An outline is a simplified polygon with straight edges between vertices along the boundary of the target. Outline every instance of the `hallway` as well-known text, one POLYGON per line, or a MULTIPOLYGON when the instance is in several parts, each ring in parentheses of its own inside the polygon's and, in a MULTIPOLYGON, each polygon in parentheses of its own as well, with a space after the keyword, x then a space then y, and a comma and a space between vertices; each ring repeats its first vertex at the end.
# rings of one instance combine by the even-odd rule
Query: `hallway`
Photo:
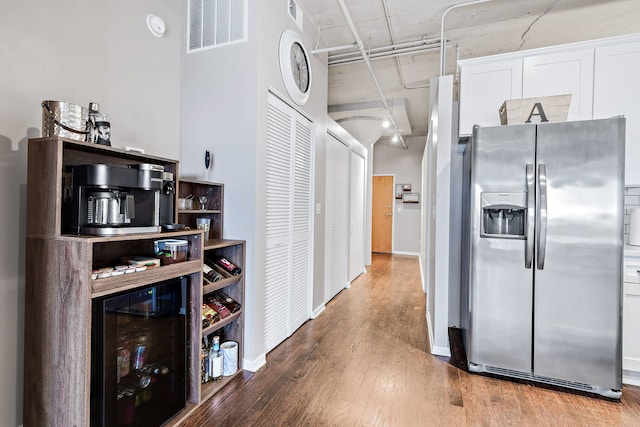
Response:
POLYGON ((255 373, 245 372, 194 412, 182 425, 189 426, 491 426, 622 426, 640 425, 640 387, 624 387, 622 403, 613 402, 467 373, 453 366, 447 361, 429 354, 425 310, 425 299, 420 282, 420 268, 416 257, 373 254, 373 265, 348 288, 336 296, 317 319, 308 321, 292 336, 267 355, 267 365, 255 373))

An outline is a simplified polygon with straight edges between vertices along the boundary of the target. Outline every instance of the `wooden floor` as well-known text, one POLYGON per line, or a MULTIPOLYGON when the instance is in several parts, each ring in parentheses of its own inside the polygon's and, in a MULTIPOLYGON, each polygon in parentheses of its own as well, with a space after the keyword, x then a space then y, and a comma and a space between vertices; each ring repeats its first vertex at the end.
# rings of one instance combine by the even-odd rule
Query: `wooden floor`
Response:
POLYGON ((317 319, 307 322, 291 337, 267 355, 267 365, 254 374, 247 372, 235 379, 187 419, 183 426, 515 426, 640 426, 640 387, 625 386, 621 403, 468 373, 429 353, 425 313, 425 298, 420 285, 418 258, 375 254, 369 271, 328 303, 325 310, 317 319))

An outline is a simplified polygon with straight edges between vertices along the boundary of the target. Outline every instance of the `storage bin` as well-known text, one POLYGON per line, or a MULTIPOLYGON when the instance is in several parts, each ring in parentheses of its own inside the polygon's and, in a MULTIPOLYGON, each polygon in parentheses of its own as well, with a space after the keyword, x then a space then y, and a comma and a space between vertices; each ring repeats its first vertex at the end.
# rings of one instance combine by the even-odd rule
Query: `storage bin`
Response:
POLYGON ((187 240, 173 239, 163 239, 154 241, 154 249, 156 256, 160 259, 161 265, 167 265, 186 261, 188 257, 188 246, 189 242, 187 240))

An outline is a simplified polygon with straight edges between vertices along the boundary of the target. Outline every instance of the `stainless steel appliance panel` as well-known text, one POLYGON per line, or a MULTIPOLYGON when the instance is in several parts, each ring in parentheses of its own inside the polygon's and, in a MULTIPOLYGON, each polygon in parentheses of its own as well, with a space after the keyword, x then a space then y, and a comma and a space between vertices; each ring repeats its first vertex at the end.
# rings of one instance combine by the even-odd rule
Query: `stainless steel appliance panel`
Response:
MULTIPOLYGON (((510 126, 506 127, 474 128, 471 144, 471 198, 470 249, 471 255, 469 297, 470 322, 466 343, 469 364, 495 366, 525 372, 531 371, 533 273, 531 268, 525 268, 525 250, 528 239, 489 237, 481 237, 482 193, 524 193, 528 191, 526 165, 535 165, 535 126, 510 126)), ((527 231, 534 224, 526 224, 527 231)))
POLYGON ((605 120, 543 124, 537 126, 538 225, 536 238, 534 334, 534 371, 535 375, 594 385, 617 390, 621 390, 621 273, 623 241, 624 118, 605 120))

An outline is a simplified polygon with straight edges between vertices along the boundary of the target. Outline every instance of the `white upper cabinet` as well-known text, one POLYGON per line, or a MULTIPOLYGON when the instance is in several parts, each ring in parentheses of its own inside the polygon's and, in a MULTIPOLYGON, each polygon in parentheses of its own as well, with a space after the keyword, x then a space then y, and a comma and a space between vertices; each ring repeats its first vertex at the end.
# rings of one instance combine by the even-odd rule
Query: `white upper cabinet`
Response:
POLYGON ((595 59, 594 104, 593 118, 606 118, 619 115, 626 116, 625 186, 640 186, 640 84, 638 80, 640 73, 640 41, 596 48, 595 59))
POLYGON ((567 120, 588 120, 592 118, 594 58, 594 48, 547 54, 523 57, 522 98, 528 98, 568 94, 572 94, 567 120))
POLYGON ((500 125, 499 108, 505 100, 522 98, 522 60, 519 58, 469 64, 460 64, 461 79, 460 96, 460 135, 471 134, 474 125, 500 125))
POLYGON ((460 61, 460 135, 470 135, 474 124, 487 125, 499 125, 498 109, 505 100, 567 94, 572 94, 568 120, 585 120, 624 115, 626 120, 625 186, 640 186, 640 85, 638 81, 640 74, 640 34, 636 34, 565 45, 460 61))

